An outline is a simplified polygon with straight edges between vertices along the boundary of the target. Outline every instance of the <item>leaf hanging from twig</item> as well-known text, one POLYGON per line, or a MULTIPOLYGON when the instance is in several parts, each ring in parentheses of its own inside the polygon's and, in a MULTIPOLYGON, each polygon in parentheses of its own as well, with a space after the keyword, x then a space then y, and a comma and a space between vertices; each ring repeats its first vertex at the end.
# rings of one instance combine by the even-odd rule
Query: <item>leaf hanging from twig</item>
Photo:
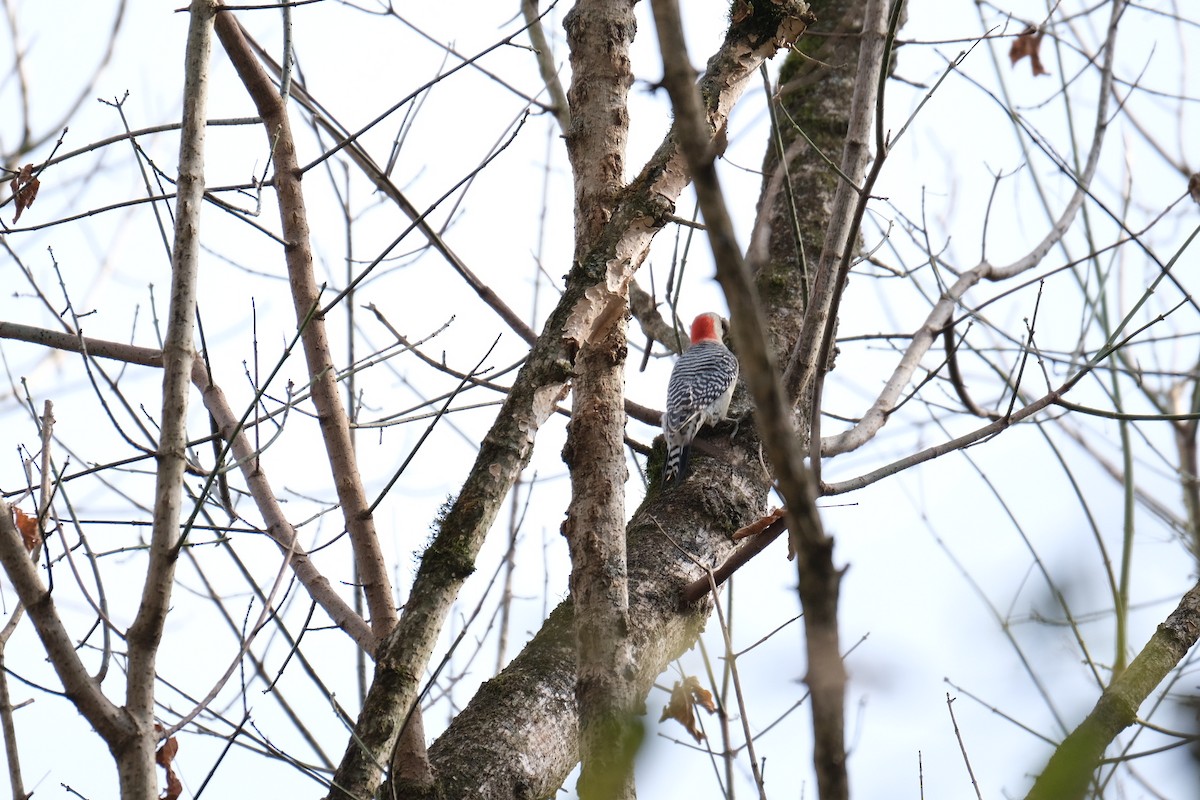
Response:
POLYGON ((1051 74, 1044 68, 1040 58, 1040 46, 1044 33, 1033 26, 1029 26, 1014 40, 1010 50, 1010 62, 1015 66, 1018 61, 1027 56, 1030 60, 1034 77, 1051 74))
POLYGON ((32 552, 39 542, 40 538, 38 529, 37 518, 26 513, 19 508, 14 506, 12 509, 15 524, 20 532, 27 551, 32 552))
MULTIPOLYGON (((166 775, 166 787, 159 800, 177 800, 182 794, 183 789, 181 781, 173 769, 173 761, 178 751, 179 745, 177 739, 173 736, 167 738, 160 746, 156 752, 155 757, 156 764, 164 768, 166 775)), ((158 733, 163 731, 163 725, 155 723, 155 729, 158 733)))
POLYGON ((25 209, 30 208, 36 199, 40 186, 40 180, 32 174, 35 166, 31 163, 24 166, 15 176, 10 183, 10 188, 14 199, 15 211, 13 222, 16 223, 25 209))
POLYGON ((664 708, 659 721, 673 719, 682 724, 697 743, 703 740, 707 737, 698 727, 693 709, 694 705, 699 705, 711 713, 716 712, 716 705, 712 694, 701 686, 698 677, 688 676, 682 682, 678 681, 674 684, 669 702, 664 708))

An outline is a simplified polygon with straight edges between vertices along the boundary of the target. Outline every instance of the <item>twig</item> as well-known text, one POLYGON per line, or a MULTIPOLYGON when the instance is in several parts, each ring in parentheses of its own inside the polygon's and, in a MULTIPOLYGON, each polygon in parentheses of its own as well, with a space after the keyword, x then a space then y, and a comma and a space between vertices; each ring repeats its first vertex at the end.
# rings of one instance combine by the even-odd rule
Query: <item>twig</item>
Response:
POLYGON ((946 694, 946 703, 952 722, 954 732, 967 770, 978 800, 982 800, 982 795, 971 765, 970 761, 953 709, 953 700, 948 692, 946 694))
MULTIPOLYGON (((956 393, 969 413, 985 419, 996 420, 1000 416, 994 412, 989 412, 978 406, 968 392, 959 367, 957 355, 958 346, 955 341, 954 329, 953 324, 949 324, 943 332, 944 345, 946 350, 946 362, 951 383, 956 393)), ((1014 397, 1018 394, 1014 390, 1014 397)))
POLYGON ((680 602, 683 607, 689 606, 708 594, 713 584, 720 586, 739 569, 764 550, 787 529, 787 518, 780 518, 741 545, 717 569, 712 570, 711 578, 707 575, 698 578, 687 585, 682 591, 680 602))
MULTIPOLYGON (((743 730, 748 759, 760 800, 767 800, 763 774, 754 746, 754 734, 751 728, 748 711, 737 665, 737 656, 733 649, 725 616, 719 602, 714 604, 725 648, 726 660, 729 668, 743 730)), ((715 596, 717 589, 712 571, 710 569, 707 576, 710 584, 710 590, 715 596)))
POLYGON ((441 408, 437 411, 432 420, 415 443, 399 467, 367 509, 368 513, 373 513, 389 492, 411 462, 438 423, 443 417, 456 397, 473 378, 490 356, 499 342, 499 335, 473 369, 463 377, 458 385, 446 398, 441 408))
POLYGON ((208 708, 241 664, 258 634, 266 625, 269 619, 277 613, 273 600, 283 585, 285 576, 288 572, 291 552, 285 551, 283 559, 278 569, 270 590, 261 601, 261 608, 258 618, 247 634, 240 637, 239 649, 224 673, 213 685, 205 696, 195 703, 190 711, 182 715, 171 727, 161 734, 161 739, 167 739, 181 730, 197 716, 208 708))
MULTIPOLYGON (((32 795, 25 793, 19 757, 19 751, 12 706, 5 664, 4 644, 0 642, 0 727, 3 731, 4 746, 13 800, 26 800, 32 795)), ((14 619, 18 617, 19 607, 14 613, 14 619)))

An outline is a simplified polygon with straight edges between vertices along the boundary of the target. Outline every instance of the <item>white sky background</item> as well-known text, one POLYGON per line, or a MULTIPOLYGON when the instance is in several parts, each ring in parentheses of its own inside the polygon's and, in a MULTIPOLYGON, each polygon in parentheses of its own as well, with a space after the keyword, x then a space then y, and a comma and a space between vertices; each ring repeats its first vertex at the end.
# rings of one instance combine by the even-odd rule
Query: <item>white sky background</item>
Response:
MULTIPOLYGON (((1081 619, 1093 659, 1112 661, 1112 614, 1099 555, 1062 467, 1035 426, 1023 426, 962 455, 954 454, 854 494, 827 500, 824 516, 844 565, 842 633, 850 654, 849 736, 852 792, 858 797, 918 797, 918 752, 922 753, 925 797, 963 797, 971 791, 945 705, 948 690, 984 797, 1022 795, 1048 753, 1047 745, 990 710, 991 706, 1054 740, 1062 735, 996 620, 946 554, 951 552, 1012 627, 1069 728, 1090 709, 1097 691, 1067 628, 1031 625, 1031 612, 1059 617, 1017 528, 1018 523, 1081 619), (944 677, 982 698, 982 705, 947 686, 944 677)), ((897 211, 919 222, 922 199, 933 246, 960 270, 976 264, 993 172, 1023 170, 995 191, 987 255, 999 264, 1020 256, 1044 235, 1048 222, 1027 178, 1036 169, 1055 215, 1072 188, 1035 152, 1028 167, 1001 108, 967 80, 952 74, 892 152, 876 191, 868 244, 893 221, 892 241, 911 270, 921 265, 897 211)), ((482 279, 539 329, 571 255, 571 176, 552 119, 534 115, 515 142, 475 180, 450 219, 445 238, 482 279)), ((148 284, 164 316, 169 264, 152 214, 142 205, 7 239, 58 308, 63 305, 46 248, 51 247, 91 336, 154 346, 148 284)), ((400 24, 325 2, 295 9, 296 45, 305 86, 346 126, 355 130, 438 73, 445 54, 400 24)), ((256 304, 261 374, 269 372, 295 326, 278 246, 209 205, 200 305, 218 381, 237 407, 251 398, 242 366, 252 355, 248 321, 256 304)), ((469 68, 433 87, 404 140, 393 178, 422 208, 474 168, 519 116, 525 101, 469 68)), ((525 348, 431 252, 376 271, 355 302, 376 304, 402 333, 420 339, 456 315, 456 322, 425 349, 465 371, 503 334, 489 365, 507 367, 525 348)), ((378 526, 394 556, 396 586, 403 600, 436 509, 458 486, 495 407, 456 413, 438 427, 379 511, 378 526)), ((32 129, 43 132, 68 107, 102 50, 113 10, 101 2, 75 8, 29 0, 14 5, 31 93, 32 129)), ((131 3, 112 61, 91 94, 120 98, 133 129, 178 119, 186 16, 166 4, 131 3)), ((566 501, 562 419, 543 429, 528 476, 540 478, 523 529, 509 657, 565 593, 569 566, 558 528, 566 501)), ((116 775, 105 749, 64 702, 13 684, 15 699, 38 698, 17 715, 27 787, 46 797, 66 796, 60 782, 91 798, 110 796, 116 775)), ((74 357, 3 341, 0 352, 15 387, 25 378, 35 404, 54 399, 61 442, 75 450, 71 463, 112 461, 132 452, 111 430, 74 357)), ((203 694, 237 651, 235 636, 191 593, 201 582, 185 563, 162 651, 159 675, 193 695, 203 694)), ((47 172, 40 197, 17 226, 35 225, 146 194, 126 142, 47 172)), ((1179 539, 1142 510, 1137 518, 1130 645, 1139 649, 1191 581, 1194 567, 1179 539)), ((1179 86, 1199 30, 1131 9, 1118 44, 1119 74, 1162 92, 1195 96, 1195 86, 1179 86)), ((1186 181, 1164 165, 1130 126, 1119 121, 1110 132, 1096 192, 1114 209, 1128 171, 1136 188, 1130 226, 1139 230, 1181 194, 1186 181)), ((313 421, 296 409, 264 461, 294 523, 327 508, 333 496, 313 421)), ((802 631, 794 623, 738 661, 753 729, 760 730, 803 696, 802 631)), ((736 577, 735 648, 744 649, 796 614, 795 573, 780 541, 736 577)), ((644 797, 717 796, 709 758, 670 742, 687 734, 673 723, 654 724, 667 695, 655 690, 648 699, 650 737, 639 763, 639 789, 644 797)), ((755 81, 733 115, 723 177, 744 245, 757 201, 766 119, 762 86, 755 81)), ((400 12, 434 38, 472 55, 515 29, 516 3, 405 4, 400 12)), ((862 451, 827 463, 826 481, 849 478, 981 424, 968 416, 950 417, 950 434, 935 427, 926 408, 912 402, 862 451)), ((1069 141, 1056 91, 1081 65, 1076 53, 1056 62, 1048 39, 1041 52, 1052 75, 1033 79, 1027 62, 1008 68, 1006 39, 991 45, 1014 101, 1062 153, 1069 141)), ((912 331, 929 308, 908 281, 873 279, 853 277, 839 335, 912 331)), ((629 171, 637 172, 670 123, 665 95, 648 90, 662 72, 645 2, 634 55, 629 171)), ((756 742, 771 798, 813 797, 806 706, 756 742)), ((361 375, 366 421, 403 410, 439 394, 455 384, 402 355, 361 375)), ((892 368, 897 353, 877 343, 845 345, 827 390, 827 411, 860 415, 892 368)), ((319 786, 295 772, 234 750, 204 796, 318 796, 319 786)), ((345 285, 345 227, 322 167, 304 181, 319 271, 334 289, 345 285)), ((209 186, 242 183, 265 168, 261 127, 209 128, 209 186)), ((964 2, 915 5, 901 38, 934 41, 974 37, 1005 18, 964 2)), ((1121 552, 1121 488, 1057 435, 1114 559, 1121 552)), ((407 224, 353 174, 354 254, 360 269, 407 224)), ((428 424, 420 421, 358 434, 369 496, 379 492, 428 424)), ((1061 274, 1047 282, 1037 323, 1038 341, 1048 351, 1073 347, 1082 316, 1074 283, 1061 274)), ((36 450, 36 430, 6 382, 0 407, 0 491, 24 486, 17 444, 36 450)), ((356 711, 357 682, 338 633, 309 632, 304 649, 340 702, 356 711)), ((336 763, 347 733, 293 662, 281 682, 336 763)), ((7 254, 0 262, 0 319, 55 328, 7 254)), ((1158 453, 1143 445, 1138 473, 1161 501, 1178 510, 1178 488, 1166 476, 1174 450, 1164 425, 1140 425, 1158 453)), ((1141 98, 1136 112, 1175 155, 1197 121, 1192 102, 1181 124, 1170 98, 1141 98)), ((722 307, 705 243, 695 238, 680 315, 722 307)), ((96 481, 68 483, 70 499, 86 519, 148 519, 96 481)), ((62 153, 122 131, 117 112, 88 97, 72 118, 62 153)), ((123 628, 132 618, 141 560, 121 554, 105 560, 114 619, 123 628)), ((701 67, 725 28, 724 2, 687 3, 692 61, 701 67)), ((311 756, 257 682, 245 696, 261 734, 307 761, 311 756)), ((898 74, 930 86, 967 42, 902 48, 898 74)), ((253 108, 217 44, 209 118, 251 116, 253 108)), ((1195 773, 1177 752, 1145 761, 1148 780, 1165 797, 1191 796, 1195 773)), ((506 46, 481 63, 528 93, 540 91, 533 57, 526 49, 506 46)), ((196 791, 223 742, 190 735, 181 741, 178 765, 189 793, 196 791)), ((1150 239, 1159 258, 1169 260, 1197 222, 1190 200, 1173 208, 1150 239)), ((670 361, 656 358, 642 375, 632 349, 627 393, 641 404, 660 407, 670 361)), ((27 623, 9 646, 9 666, 29 679, 56 686, 27 623)), ((1163 329, 1193 336, 1157 348, 1159 367, 1184 368, 1195 360, 1196 314, 1182 312, 1163 329)), ((469 615, 504 552, 504 514, 460 600, 469 615)), ((490 639, 452 695, 461 707, 495 664, 494 633, 481 623, 465 640, 490 639)), ((1034 286, 986 309, 989 321, 1019 335, 1037 297, 1034 286)), ((236 550, 267 585, 279 563, 275 548, 241 533, 236 550)), ((244 584, 215 550, 199 550, 234 609, 250 602, 244 584)), ((155 416, 159 373, 130 366, 121 387, 155 416)), ((20 134, 18 97, 11 77, 0 88, 0 132, 6 153, 20 134)), ((1126 308, 1157 272, 1132 248, 1122 256, 1126 308)), ((924 93, 894 80, 888 87, 887 124, 896 131, 924 93)), ((675 244, 671 229, 662 232, 639 279, 648 289, 651 269, 661 293, 675 244)), ((279 14, 255 11, 240 18, 264 47, 280 52, 279 14)), ((962 72, 993 90, 999 84, 986 43, 969 55, 962 72)), ((90 614, 59 561, 57 601, 86 627, 90 614)), ((140 141, 159 167, 172 175, 179 141, 169 133, 140 141)), ((386 163, 403 111, 363 138, 378 163, 386 163)), ((968 380, 981 403, 995 403, 997 381, 980 363, 965 359, 968 380)), ((1119 463, 1118 426, 1089 418, 1089 441, 1119 463)), ((133 544, 129 526, 91 527, 88 534, 98 551, 133 544)), ((388 333, 360 309, 358 355, 388 342, 388 333)), ((1086 72, 1070 94, 1084 126, 1090 124, 1095 80, 1086 72)), ((347 551, 339 544, 319 556, 332 581, 350 580, 347 551)), ((340 531, 337 512, 302 529, 303 542, 326 543, 340 531)), ((121 489, 145 506, 153 483, 150 474, 122 477, 121 489)), ((242 713, 235 680, 217 703, 235 723, 242 713)), ((299 356, 286 364, 271 394, 305 375, 299 356)), ((1019 20, 1042 19, 1044 4, 1014 2, 1007 7, 1019 20)), ((296 109, 302 164, 319 152, 296 109)), ((345 317, 329 319, 339 363, 345 363, 345 317)), ((1070 395, 1077 402, 1107 405, 1093 380, 1070 395)), ((1175 273, 1193 291, 1196 259, 1188 253, 1175 273)), ((279 670, 288 647, 274 640, 267 651, 268 670, 279 670)), ((425 721, 433 737, 451 713, 443 701, 425 721)), ((1107 216, 1089 207, 1102 243, 1114 238, 1107 216)), ((642 500, 641 478, 631 465, 628 510, 642 500)), ((1024 384, 1040 396, 1045 382, 1031 359, 1024 384)), ((292 596, 287 615, 298 630, 308 605, 292 596)), ((1153 312, 1173 306, 1179 295, 1164 284, 1153 312)), ((547 25, 562 63, 561 13, 547 25)), ((274 199, 267 195, 260 223, 276 230, 274 199)), ((191 706, 165 688, 161 697, 179 714, 191 706)), ((1008 287, 979 286, 969 297, 974 304, 1008 287)), ((632 421, 629 434, 648 444, 655 431, 632 421)), ((123 679, 115 667, 105 688, 119 698, 123 679)), ((689 674, 704 671, 695 650, 682 661, 689 674)), ((455 405, 496 400, 475 389, 455 405)), ((934 388, 928 396, 957 408, 958 401, 934 388)), ((395 252, 409 254, 421 243, 411 236, 395 252)), ((208 433, 203 415, 193 414, 192 431, 208 433)), ((886 244, 877 255, 895 265, 898 257, 886 244)), ((1064 263, 1056 251, 1037 274, 1064 263)), ((1081 31, 1108 14, 1075 20, 1081 31)), ((1144 736, 1135 751, 1165 743, 1144 736)), ((464 649, 448 671, 466 669, 464 649)), ((449 203, 431 216, 446 225, 449 203)), ((714 622, 707 647, 720 650, 714 622)), ((686 194, 676 211, 691 215, 686 194)))

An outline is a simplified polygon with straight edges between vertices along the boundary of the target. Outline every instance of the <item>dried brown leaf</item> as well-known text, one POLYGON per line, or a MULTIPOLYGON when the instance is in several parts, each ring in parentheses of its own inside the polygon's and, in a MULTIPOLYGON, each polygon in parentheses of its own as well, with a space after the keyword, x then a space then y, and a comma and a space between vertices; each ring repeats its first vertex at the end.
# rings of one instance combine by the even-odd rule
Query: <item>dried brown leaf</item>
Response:
POLYGON ((684 682, 684 688, 691 696, 694 703, 702 707, 711 713, 715 713, 717 709, 712 693, 702 687, 698 678, 694 676, 688 676, 684 682))
POLYGON ((183 787, 181 781, 171 768, 167 768, 167 784, 166 788, 161 796, 161 800, 177 800, 183 794, 183 787))
POLYGON ((176 737, 170 737, 163 742, 156 752, 155 760, 157 764, 169 770, 177 752, 179 747, 176 737))
MULTIPOLYGON (((178 800, 183 791, 182 783, 174 771, 173 762, 178 751, 179 745, 177 739, 173 736, 168 738, 159 746, 155 756, 156 764, 164 768, 166 780, 166 786, 159 800, 178 800)), ((155 723, 155 732, 161 733, 165 730, 161 724, 155 723)))
POLYGON ((782 518, 786 512, 780 508, 775 508, 765 516, 736 531, 732 536, 732 541, 737 541, 760 533, 772 524, 782 518))
POLYGON ((15 209, 15 213, 13 222, 16 223, 25 209, 29 208, 35 202, 40 186, 40 180, 32 174, 35 166, 31 163, 24 166, 10 182, 10 187, 13 197, 15 209))
POLYGON ((701 686, 698 678, 690 676, 683 681, 678 681, 674 684, 668 704, 664 708, 659 721, 673 719, 683 725, 696 742, 702 742, 706 737, 697 725, 693 705, 699 705, 711 713, 717 711, 713 695, 701 686))
POLYGON ((1029 57, 1031 63, 1033 76, 1050 74, 1044 67, 1040 59, 1040 46, 1044 33, 1033 26, 1029 26, 1014 40, 1010 50, 1010 63, 1015 66, 1018 61, 1025 57, 1029 57))
POLYGON ((21 534, 25 547, 28 552, 32 552, 41 540, 36 517, 28 515, 19 508, 15 507, 12 508, 15 524, 21 534))

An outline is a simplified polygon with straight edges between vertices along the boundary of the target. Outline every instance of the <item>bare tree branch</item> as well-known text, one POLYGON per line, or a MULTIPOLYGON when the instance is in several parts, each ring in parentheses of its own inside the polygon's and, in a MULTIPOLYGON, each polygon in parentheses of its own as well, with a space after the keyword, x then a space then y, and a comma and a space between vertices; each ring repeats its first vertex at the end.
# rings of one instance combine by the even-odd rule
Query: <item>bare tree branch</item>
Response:
POLYGON ((1158 628, 1147 644, 1128 667, 1104 691, 1087 718, 1059 745, 1027 795, 1025 800, 1075 800, 1085 796, 1093 773, 1106 749, 1119 733, 1135 723, 1140 706, 1187 654, 1200 638, 1200 583, 1184 594, 1177 607, 1158 628))
POLYGON ((951 318, 959 303, 971 287, 984 280, 1001 281, 1021 274, 1035 267, 1062 239, 1089 195, 1090 186, 1098 165, 1105 136, 1108 129, 1117 25, 1125 7, 1125 2, 1114 2, 1103 50, 1094 127, 1087 159, 1079 175, 1071 176, 1077 186, 1058 218, 1040 242, 1025 255, 1007 265, 995 265, 984 261, 964 273, 945 291, 913 338, 879 396, 857 423, 847 430, 821 439, 821 453, 830 456, 855 450, 871 439, 884 425, 922 359, 951 318))
POLYGON ((192 367, 195 359, 194 336, 200 248, 200 212, 203 205, 205 184, 204 163, 209 66, 215 5, 214 0, 192 0, 190 14, 183 93, 183 127, 181 132, 169 318, 163 349, 163 386, 154 515, 146 577, 137 614, 126 635, 128 658, 125 711, 135 734, 112 750, 116 757, 122 797, 128 799, 157 797, 156 750, 157 738, 154 728, 154 696, 157 652, 169 607, 180 543, 185 539, 180 530, 183 479, 187 463, 187 411, 192 367))
POLYGON ((530 41, 534 49, 540 75, 551 98, 553 112, 561 130, 566 131, 571 128, 571 114, 570 105, 558 75, 558 67, 554 64, 552 54, 538 10, 538 0, 522 0, 521 8, 528 30, 530 41))

